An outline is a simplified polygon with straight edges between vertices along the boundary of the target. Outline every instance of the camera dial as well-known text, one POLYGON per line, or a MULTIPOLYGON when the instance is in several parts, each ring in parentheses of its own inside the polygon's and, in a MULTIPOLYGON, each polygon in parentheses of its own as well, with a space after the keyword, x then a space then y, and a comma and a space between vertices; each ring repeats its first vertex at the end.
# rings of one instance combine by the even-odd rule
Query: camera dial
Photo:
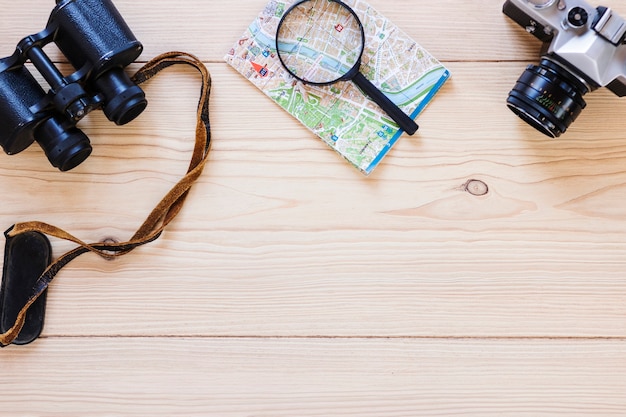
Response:
POLYGON ((568 21, 573 27, 578 28, 583 27, 588 22, 589 14, 584 8, 580 7, 574 7, 569 11, 568 16, 568 21))

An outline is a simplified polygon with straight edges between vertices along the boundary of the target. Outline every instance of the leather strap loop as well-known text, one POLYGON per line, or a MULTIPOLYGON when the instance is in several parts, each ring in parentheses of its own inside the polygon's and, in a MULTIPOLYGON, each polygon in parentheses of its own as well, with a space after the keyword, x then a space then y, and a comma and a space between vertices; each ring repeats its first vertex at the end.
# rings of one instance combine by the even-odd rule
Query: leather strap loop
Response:
POLYGON ((202 87, 197 110, 196 139, 195 145, 187 173, 161 200, 130 239, 126 242, 116 243, 106 242, 86 243, 61 229, 43 222, 28 222, 16 224, 4 233, 8 238, 29 231, 37 231, 50 236, 74 242, 79 246, 59 257, 38 279, 26 304, 20 311, 12 328, 0 336, 0 348, 9 345, 19 334, 24 324, 27 310, 46 289, 59 271, 72 260, 84 253, 93 252, 104 258, 111 259, 128 253, 138 247, 156 240, 180 211, 193 184, 200 176, 205 166, 210 148, 209 100, 211 85, 210 74, 202 62, 192 55, 182 52, 169 52, 156 57, 141 68, 133 77, 134 82, 141 84, 147 81, 164 69, 177 64, 191 65, 202 75, 202 87))

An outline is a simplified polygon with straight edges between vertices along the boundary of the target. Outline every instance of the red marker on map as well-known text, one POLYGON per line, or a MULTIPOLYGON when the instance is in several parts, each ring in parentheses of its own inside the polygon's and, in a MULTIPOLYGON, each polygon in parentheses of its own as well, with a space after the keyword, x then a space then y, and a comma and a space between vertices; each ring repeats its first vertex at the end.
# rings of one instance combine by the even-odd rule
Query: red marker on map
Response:
POLYGON ((262 66, 261 65, 254 62, 251 62, 252 65, 257 73, 262 77, 266 77, 269 73, 268 69, 266 67, 262 66))

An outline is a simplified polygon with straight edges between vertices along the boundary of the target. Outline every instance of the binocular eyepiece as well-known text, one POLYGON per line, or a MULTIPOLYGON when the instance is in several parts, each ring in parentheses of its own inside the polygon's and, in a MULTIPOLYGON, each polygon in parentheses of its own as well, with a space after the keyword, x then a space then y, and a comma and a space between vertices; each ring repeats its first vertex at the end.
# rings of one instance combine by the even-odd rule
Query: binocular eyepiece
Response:
POLYGON ((102 109, 109 120, 119 125, 127 124, 141 114, 147 105, 145 94, 123 70, 141 54, 143 48, 110 0, 58 0, 44 30, 21 40, 12 56, 0 60, 0 145, 8 155, 19 153, 36 141, 40 144, 51 164, 62 171, 70 170, 82 163, 91 153, 92 149, 88 137, 75 125, 93 110, 102 109), (76 71, 65 78, 42 48, 51 42, 55 43, 76 71), (29 60, 50 87, 47 93, 24 64, 29 60))

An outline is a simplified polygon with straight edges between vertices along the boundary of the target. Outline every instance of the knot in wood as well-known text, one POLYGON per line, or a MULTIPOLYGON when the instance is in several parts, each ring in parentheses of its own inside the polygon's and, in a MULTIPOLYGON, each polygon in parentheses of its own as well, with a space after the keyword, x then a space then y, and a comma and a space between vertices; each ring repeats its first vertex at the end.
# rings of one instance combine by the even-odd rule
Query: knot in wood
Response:
MULTIPOLYGON (((112 237, 108 237, 104 239, 103 238, 102 243, 106 244, 115 245, 121 242, 117 239, 112 237)), ((104 253, 109 255, 111 255, 104 258, 105 259, 111 261, 116 259, 115 257, 116 251, 110 250, 103 250, 104 253)))
POLYGON ((464 190, 471 194, 475 196, 483 196, 489 193, 489 189, 488 185, 484 182, 479 180, 473 179, 468 180, 463 187, 464 190))

